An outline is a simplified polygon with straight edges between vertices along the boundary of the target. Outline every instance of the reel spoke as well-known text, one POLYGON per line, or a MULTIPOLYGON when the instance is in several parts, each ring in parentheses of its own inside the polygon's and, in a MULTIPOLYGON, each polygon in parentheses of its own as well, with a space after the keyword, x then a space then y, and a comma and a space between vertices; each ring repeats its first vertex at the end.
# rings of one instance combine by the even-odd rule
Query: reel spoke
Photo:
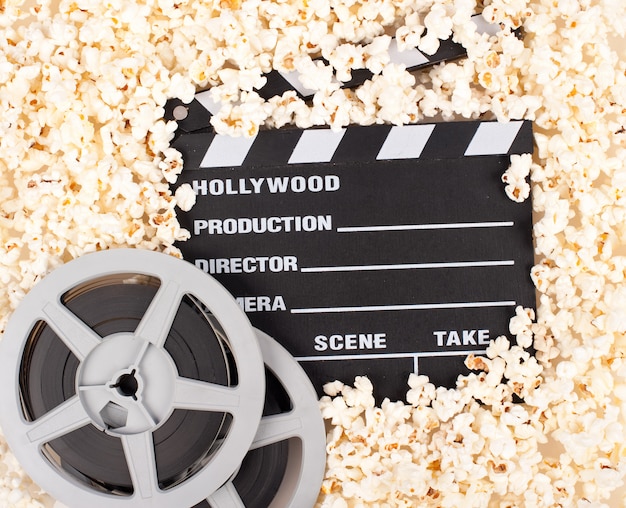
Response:
POLYGON ((36 420, 34 423, 29 426, 30 430, 27 431, 27 437, 32 444, 39 446, 61 436, 69 433, 89 423, 90 419, 77 396, 74 396, 36 420))
POLYGON ((121 437, 125 456, 133 484, 139 496, 144 499, 155 497, 159 489, 158 484, 156 463, 152 432, 143 432, 143 433, 127 435, 121 437))
POLYGON ((176 379, 173 405, 175 408, 192 410, 233 413, 239 410, 241 403, 240 391, 236 388, 228 387, 210 383, 180 377, 176 379))
POLYGON ((251 449, 259 448, 271 444, 286 440, 293 437, 301 437, 303 425, 301 416, 296 410, 288 413, 267 416, 262 418, 253 442, 251 449))
POLYGON ((245 508, 244 503, 231 480, 228 482, 208 497, 207 497, 206 501, 210 504, 211 508, 245 508))
POLYGON ((68 309, 55 301, 50 301, 43 307, 42 311, 46 317, 46 321, 52 329, 80 361, 84 360, 91 350, 101 342, 101 338, 95 331, 90 328, 68 309))
POLYGON ((138 366, 140 365, 151 342, 145 341, 142 345, 133 363, 133 365, 138 366))
POLYGON ((162 347, 166 341, 182 299, 184 292, 176 281, 168 280, 163 282, 139 324, 135 332, 135 336, 143 338, 158 347, 162 347))

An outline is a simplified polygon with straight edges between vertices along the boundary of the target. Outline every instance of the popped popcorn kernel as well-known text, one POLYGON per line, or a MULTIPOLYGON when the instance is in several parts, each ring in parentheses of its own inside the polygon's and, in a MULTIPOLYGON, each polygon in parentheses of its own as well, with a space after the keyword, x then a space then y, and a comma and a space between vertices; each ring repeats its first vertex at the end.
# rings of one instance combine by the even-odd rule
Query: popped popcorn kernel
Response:
POLYGON ((505 192, 509 198, 516 202, 522 202, 528 198, 530 194, 530 186, 527 182, 527 178, 530 173, 532 161, 532 154, 522 154, 520 155, 510 155, 511 164, 501 177, 502 181, 507 184, 505 188, 505 192))

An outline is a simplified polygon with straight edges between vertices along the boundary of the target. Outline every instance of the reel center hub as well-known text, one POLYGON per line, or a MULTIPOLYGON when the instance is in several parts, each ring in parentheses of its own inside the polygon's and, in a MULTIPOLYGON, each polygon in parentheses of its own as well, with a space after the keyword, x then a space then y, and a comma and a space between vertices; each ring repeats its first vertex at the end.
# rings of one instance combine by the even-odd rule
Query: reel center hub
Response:
POLYGON ((131 397, 136 400, 136 394, 138 390, 139 386, 139 382, 135 376, 136 370, 134 369, 129 373, 123 374, 118 378, 116 383, 112 387, 117 389, 122 396, 131 397))
POLYGON ((178 374, 175 364, 165 349, 156 346, 149 342, 127 333, 119 333, 107 337, 89 353, 77 371, 77 392, 82 403, 93 424, 98 428, 112 435, 125 435, 139 433, 155 429, 168 418, 173 410, 173 401, 175 385, 178 374))

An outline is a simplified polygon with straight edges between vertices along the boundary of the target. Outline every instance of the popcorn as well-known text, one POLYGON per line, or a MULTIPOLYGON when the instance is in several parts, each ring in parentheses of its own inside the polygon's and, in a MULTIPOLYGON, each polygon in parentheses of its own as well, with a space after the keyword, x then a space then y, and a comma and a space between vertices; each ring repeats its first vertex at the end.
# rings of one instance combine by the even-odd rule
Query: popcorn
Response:
POLYGON ((239 104, 228 104, 222 108, 218 114, 214 115, 211 119, 211 123, 218 134, 237 136, 244 136, 251 137, 256 135, 260 126, 267 117, 267 112, 264 106, 264 102, 256 92, 242 92, 239 104))
POLYGON ((532 154, 522 154, 520 155, 511 155, 511 165, 502 176, 502 181, 507 184, 505 190, 508 197, 514 201, 518 202, 522 202, 530 196, 530 186, 526 180, 530 172, 532 161, 532 154))
POLYGON ((535 312, 531 309, 524 309, 520 306, 516 306, 516 315, 510 319, 509 329, 510 333, 516 336, 517 342, 518 345, 523 348, 529 348, 532 344, 532 338, 533 334, 531 329, 532 321, 535 317, 535 312))
POLYGON ((608 303, 606 324, 605 325, 608 332, 626 333, 626 287, 621 286, 617 288, 611 289, 605 293, 607 303, 608 303))
POLYGON ((165 179, 170 183, 175 183, 179 174, 182 172, 183 164, 182 155, 176 150, 172 148, 167 148, 162 152, 163 156, 163 160, 159 163, 159 167, 161 170, 165 179))
POLYGON ((308 55, 295 59, 294 66, 299 75, 303 86, 312 91, 319 91, 331 93, 338 89, 340 85, 335 78, 332 67, 323 63, 322 61, 313 61, 308 55))
POLYGON ((388 64, 384 69, 381 75, 374 76, 371 81, 367 82, 356 91, 356 96, 366 105, 371 104, 372 112, 378 121, 390 122, 398 125, 413 122, 419 118, 419 114, 417 106, 418 92, 410 87, 415 83, 414 77, 406 71, 403 65, 388 64))
POLYGON ((332 51, 328 58, 329 62, 336 70, 336 78, 342 82, 348 82, 352 78, 350 70, 364 68, 364 47, 351 44, 341 44, 332 51))
POLYGON ((292 123, 300 127, 305 128, 311 126, 310 119, 310 113, 308 107, 303 100, 299 99, 295 91, 289 91, 280 96, 274 97, 268 101, 272 110, 271 116, 266 119, 266 126, 275 128, 279 128, 287 124, 292 123))
MULTIPOLYGON (((391 42, 391 37, 384 35, 376 37, 368 44, 364 48, 365 67, 375 74, 380 74, 384 67, 384 65, 388 63, 390 58, 389 56, 388 49, 391 42)), ((399 41, 398 35, 395 40, 399 41)), ((400 47, 401 50, 404 49, 400 47)))
POLYGON ((192 208, 196 201, 196 195, 191 185, 187 184, 183 184, 178 187, 175 192, 175 197, 177 205, 180 209, 184 211, 188 211, 192 208))
MULTIPOLYGON (((173 243, 189 237, 176 218, 177 209, 190 210, 196 198, 187 183, 170 192, 182 168, 181 155, 169 146, 177 124, 161 120, 166 99, 175 96, 190 103, 197 88, 209 88, 222 109, 211 121, 217 132, 250 137, 266 127, 327 125, 336 129, 352 123, 412 123, 425 119, 477 118, 488 113, 500 120, 533 119, 537 151, 531 155, 513 156, 502 177, 505 193, 514 201, 533 200, 536 264, 529 273, 538 291, 537 313, 518 307, 510 322, 510 336, 494 339, 484 355, 466 358, 471 374, 460 376, 454 389, 436 388, 425 376, 409 375, 406 403, 386 400, 376 406, 370 381, 359 377, 352 386, 337 381, 326 386, 320 405, 329 424, 327 470, 317 507, 406 506, 619 506, 626 465, 623 440, 626 405, 626 305, 624 244, 626 237, 626 62, 610 45, 626 35, 626 3, 613 0, 588 5, 577 1, 503 0, 483 2, 482 18, 500 25, 496 35, 478 34, 470 18, 478 4, 472 0, 317 0, 286 2, 227 0, 211 3, 67 1, 24 6, 20 0, 4 2, 0 18, 0 279, 5 289, 0 300, 0 331, 26 292, 55 266, 88 251, 126 245, 180 255, 173 243), (389 61, 388 49, 394 34, 400 51, 416 47, 432 55, 449 36, 465 46, 469 58, 410 73, 389 61), (270 69, 297 72, 303 84, 315 93, 308 103, 291 91, 265 102, 257 93, 270 69), (365 67, 376 75, 353 91, 339 89, 354 69, 365 67), (511 30, 523 27, 520 39, 511 30)), ((52 507, 54 502, 31 483, 0 439, 0 505, 52 507)))
POLYGON ((424 18, 424 25, 427 32, 422 37, 417 47, 425 53, 431 55, 435 53, 439 47, 440 40, 447 40, 452 34, 452 30, 453 22, 446 9, 443 4, 437 3, 433 5, 424 18))

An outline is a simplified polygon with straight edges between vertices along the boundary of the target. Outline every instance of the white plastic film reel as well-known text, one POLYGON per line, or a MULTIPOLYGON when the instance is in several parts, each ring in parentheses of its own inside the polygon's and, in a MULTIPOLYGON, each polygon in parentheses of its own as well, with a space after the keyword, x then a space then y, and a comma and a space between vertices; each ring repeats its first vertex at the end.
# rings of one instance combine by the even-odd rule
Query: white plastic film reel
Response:
MULTIPOLYGON (((312 507, 317 499, 324 474, 326 461, 326 437, 324 424, 319 407, 317 395, 307 375, 296 361, 284 348, 268 335, 258 330, 257 334, 266 367, 278 379, 290 401, 290 408, 286 411, 263 417, 251 447, 252 452, 266 446, 281 442, 286 443, 286 459, 284 467, 280 468, 280 484, 264 508, 305 508, 312 507)), ((206 498, 210 508, 248 508, 237 489, 237 477, 230 480, 221 488, 206 498)), ((256 472, 255 480, 265 483, 272 474, 272 467, 261 467, 256 472)), ((255 507, 261 508, 256 498, 252 503, 255 507)), ((247 467, 245 459, 241 469, 247 467)))
MULTIPOLYGON (((261 352, 253 329, 233 298, 220 284, 188 263, 167 255, 136 249, 118 249, 85 255, 56 269, 29 292, 10 319, 0 346, 0 386, 1 424, 9 445, 28 474, 53 497, 70 506, 97 508, 193 506, 221 487, 238 468, 257 435, 263 408, 265 377, 261 352), (235 382, 217 383, 181 376, 174 356, 195 359, 194 351, 186 352, 185 347, 212 339, 205 337, 178 345, 174 355, 165 345, 173 332, 172 326, 183 303, 189 315, 210 313, 216 326, 215 335, 226 339, 227 344, 217 346, 206 357, 217 357, 224 367, 215 368, 235 382), (93 288, 106 287, 110 280, 116 281, 112 289, 155 286, 154 294, 140 319, 129 329, 135 315, 126 316, 124 308, 114 310, 123 316, 122 331, 102 335, 71 311, 68 303, 90 293, 93 288), (181 456, 176 464, 180 472, 168 479, 165 487, 157 476, 162 455, 156 453, 155 436, 181 413, 193 415, 218 414, 207 426, 216 429, 211 439, 212 446, 200 458, 181 456), (37 351, 34 337, 41 337, 43 333, 57 337, 69 351, 66 362, 75 366, 64 371, 61 382, 74 385, 64 388, 67 398, 35 417, 29 414, 29 389, 45 402, 49 382, 29 367, 34 357, 46 355, 37 351), (100 482, 96 474, 82 472, 79 464, 97 468, 99 457, 90 450, 83 436, 79 447, 68 444, 69 436, 87 429, 95 429, 111 443, 120 443, 132 488, 116 488, 115 482, 100 482), (81 453, 83 443, 86 448, 77 465, 63 456, 81 453)), ((177 454, 176 423, 163 439, 168 455, 177 454)), ((103 318, 97 327, 106 331, 110 321, 103 318)), ((118 298, 108 292, 107 296, 114 304, 118 298)), ((123 306, 132 305, 134 300, 125 298, 123 306)), ((98 300, 89 303, 98 310, 98 300)), ((97 451, 105 453, 103 445, 97 451)))

